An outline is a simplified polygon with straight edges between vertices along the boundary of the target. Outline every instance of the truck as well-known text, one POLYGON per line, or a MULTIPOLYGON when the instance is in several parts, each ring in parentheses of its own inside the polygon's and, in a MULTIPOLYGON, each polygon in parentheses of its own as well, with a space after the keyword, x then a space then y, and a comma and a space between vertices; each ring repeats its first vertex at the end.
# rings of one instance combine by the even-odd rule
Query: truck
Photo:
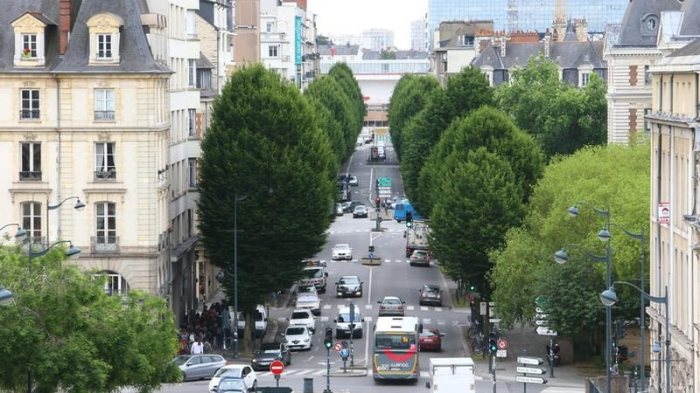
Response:
POLYGON ((320 261, 303 261, 304 265, 302 278, 297 285, 314 285, 317 289, 319 293, 325 293, 328 274, 324 263, 320 261))
POLYGON ((453 358, 429 358, 429 375, 430 381, 425 384, 429 388, 431 393, 444 393, 459 392, 474 393, 476 392, 474 371, 475 367, 474 362, 471 357, 457 357, 453 358))
POLYGON ((404 236, 406 239, 406 245, 405 247, 406 257, 410 257, 414 250, 426 250, 430 256, 428 240, 430 229, 428 220, 415 220, 414 218, 412 227, 405 228, 404 236))

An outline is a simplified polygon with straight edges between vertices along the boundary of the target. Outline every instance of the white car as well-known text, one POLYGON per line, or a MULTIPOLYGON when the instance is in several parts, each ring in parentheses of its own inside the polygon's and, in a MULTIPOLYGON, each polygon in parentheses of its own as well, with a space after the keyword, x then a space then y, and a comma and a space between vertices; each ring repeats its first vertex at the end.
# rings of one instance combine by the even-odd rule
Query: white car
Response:
POLYGON ((352 260, 352 250, 348 244, 336 244, 332 250, 332 259, 334 260, 343 259, 352 260))
POLYGON ((289 325, 286 330, 284 334, 285 340, 286 345, 289 350, 310 350, 312 346, 311 335, 307 326, 305 325, 289 325))
POLYGON ((350 176, 349 178, 349 182, 348 182, 350 186, 358 186, 359 184, 358 178, 355 176, 350 176))
POLYGON ((297 294, 295 309, 305 309, 309 310, 312 314, 317 316, 321 314, 320 299, 317 294, 307 293, 302 294, 297 294))
POLYGON ((211 379, 209 385, 209 392, 216 392, 217 390, 220 379, 224 377, 230 377, 243 379, 250 391, 257 391, 257 377, 255 372, 250 365, 244 364, 229 364, 220 368, 211 379))
POLYGON ((298 285, 297 288, 297 296, 300 296, 306 294, 310 294, 318 296, 318 292, 315 286, 313 285, 298 285))
POLYGON ((315 332, 316 318, 313 314, 309 309, 294 309, 289 319, 289 325, 306 325, 313 335, 315 332))

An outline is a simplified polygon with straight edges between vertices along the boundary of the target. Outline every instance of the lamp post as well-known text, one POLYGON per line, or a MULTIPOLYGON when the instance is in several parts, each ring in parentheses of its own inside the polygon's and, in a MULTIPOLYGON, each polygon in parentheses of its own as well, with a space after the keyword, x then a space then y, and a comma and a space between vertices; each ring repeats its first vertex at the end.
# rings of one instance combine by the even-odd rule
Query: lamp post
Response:
MULTIPOLYGON (((635 285, 624 281, 616 281, 612 284, 621 284, 629 286, 639 291, 644 298, 656 303, 663 303, 665 307, 665 332, 666 336, 665 345, 665 357, 666 389, 666 393, 671 393, 671 363, 670 346, 671 340, 669 328, 669 300, 668 289, 666 286, 664 296, 660 297, 650 295, 635 285)), ((601 302, 609 309, 618 301, 614 287, 611 285, 607 290, 603 291, 600 295, 601 302)))
POLYGON ((234 329, 233 333, 234 341, 233 356, 235 360, 238 356, 238 243, 237 214, 238 203, 244 200, 248 197, 246 196, 239 196, 235 193, 234 200, 234 329))
POLYGON ((47 225, 46 240, 46 245, 50 244, 50 233, 49 218, 49 214, 50 210, 54 210, 59 208, 63 203, 69 200, 76 199, 76 203, 74 206, 75 210, 79 211, 84 210, 85 204, 81 202, 80 198, 76 196, 72 196, 64 199, 60 202, 56 204, 52 205, 47 201, 47 210, 46 221, 47 225))
POLYGON ((20 241, 23 240, 26 235, 26 230, 23 229, 20 225, 21 224, 14 223, 10 223, 0 227, 0 231, 1 231, 6 228, 12 226, 17 226, 18 228, 15 234, 15 238, 20 241))
MULTIPOLYGON (((629 237, 639 241, 640 243, 640 254, 639 258, 640 266, 640 344, 640 379, 642 382, 642 391, 646 386, 644 353, 645 339, 645 289, 644 260, 644 230, 642 226, 639 233, 634 233, 629 231, 614 223, 610 223, 609 225, 620 229, 629 237)), ((609 230, 603 229, 598 232, 598 238, 609 243, 612 236, 609 231, 609 230)))

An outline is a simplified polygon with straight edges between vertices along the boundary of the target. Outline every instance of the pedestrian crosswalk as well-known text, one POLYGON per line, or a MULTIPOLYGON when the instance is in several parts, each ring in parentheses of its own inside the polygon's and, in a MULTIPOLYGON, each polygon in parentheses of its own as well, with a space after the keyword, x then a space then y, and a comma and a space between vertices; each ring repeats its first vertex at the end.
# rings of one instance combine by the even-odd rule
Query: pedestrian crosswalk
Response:
MULTIPOLYGON (((423 325, 438 326, 455 326, 455 327, 464 325, 463 321, 448 320, 438 319, 434 320, 430 318, 421 318, 421 322, 423 325)), ((318 322, 325 323, 332 322, 335 318, 335 316, 321 315, 323 316, 317 317, 318 322)), ((373 322, 376 317, 370 316, 365 316, 364 319, 365 322, 369 323, 373 322)), ((281 323, 289 321, 283 317, 278 317, 277 321, 281 323)))
MULTIPOLYGON (((285 368, 281 376, 283 378, 287 377, 302 376, 326 376, 326 367, 310 369, 311 368, 294 369, 292 365, 291 367, 285 368)), ((271 372, 267 371, 257 371, 256 375, 259 379, 274 378, 274 376, 271 372)), ((429 378, 429 372, 427 371, 420 371, 420 378, 429 378)), ((331 370, 332 373, 339 372, 338 368, 334 367, 331 370)), ((372 370, 368 368, 367 373, 368 376, 372 376, 372 370)), ((569 393, 578 393, 573 391, 569 393)))
MULTIPOLYGON (((362 228, 360 229, 332 229, 325 232, 329 235, 343 234, 354 233, 368 233, 372 231, 372 228, 362 228)), ((391 227, 389 228, 384 228, 383 233, 399 233, 403 234, 406 228, 402 227, 391 227)))
MULTIPOLYGON (((351 260, 320 260, 319 262, 322 264, 326 265, 329 263, 357 263, 360 261, 357 259, 353 259, 351 260)), ((399 264, 409 264, 411 260, 405 259, 397 259, 393 260, 389 259, 384 259, 382 262, 385 264, 392 264, 390 263, 399 264)), ((433 265, 432 261, 430 265, 433 265)))

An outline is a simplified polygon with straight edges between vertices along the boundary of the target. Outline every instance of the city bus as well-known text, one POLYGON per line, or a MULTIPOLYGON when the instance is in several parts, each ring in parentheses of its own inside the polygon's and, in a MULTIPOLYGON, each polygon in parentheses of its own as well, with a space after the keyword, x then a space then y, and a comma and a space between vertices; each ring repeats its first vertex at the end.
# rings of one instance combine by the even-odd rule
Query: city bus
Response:
POLYGON ((373 353, 373 380, 408 380, 417 381, 419 374, 418 340, 421 327, 417 317, 379 317, 375 325, 373 353))

